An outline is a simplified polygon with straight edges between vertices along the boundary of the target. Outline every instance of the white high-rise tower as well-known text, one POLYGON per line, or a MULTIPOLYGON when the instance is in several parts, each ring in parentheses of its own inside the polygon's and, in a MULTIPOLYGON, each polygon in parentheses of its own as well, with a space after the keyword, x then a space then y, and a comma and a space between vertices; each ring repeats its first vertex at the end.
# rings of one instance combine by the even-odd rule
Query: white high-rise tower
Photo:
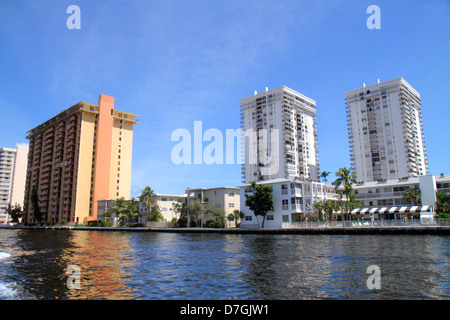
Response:
POLYGON ((398 179, 428 174, 428 168, 422 122, 420 94, 402 78, 398 78, 368 86, 346 92, 347 116, 351 162, 354 172, 357 176, 357 180, 366 182, 398 179))
POLYGON ((309 180, 317 181, 319 177, 319 164, 316 117, 316 102, 309 98, 285 86, 268 90, 268 88, 263 92, 241 99, 241 127, 246 134, 248 142, 244 144, 243 157, 245 162, 242 166, 242 179, 245 184, 254 181, 265 181, 280 178, 286 179, 309 180), (254 138, 250 140, 251 132, 255 132, 254 138), (254 150, 253 158, 251 151, 254 150))
POLYGON ((22 209, 23 207, 24 194, 27 163, 28 145, 18 144, 15 149, 9 148, 0 148, 0 223, 8 223, 10 219, 6 212, 9 203, 13 207, 18 204, 22 209))

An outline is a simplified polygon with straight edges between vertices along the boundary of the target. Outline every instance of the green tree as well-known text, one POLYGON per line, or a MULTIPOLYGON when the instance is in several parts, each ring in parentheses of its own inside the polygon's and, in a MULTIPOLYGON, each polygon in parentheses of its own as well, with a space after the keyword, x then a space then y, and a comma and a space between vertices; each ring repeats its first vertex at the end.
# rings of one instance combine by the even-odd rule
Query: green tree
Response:
POLYGON ((346 211, 349 220, 351 219, 349 211, 349 203, 350 195, 352 194, 353 190, 352 184, 357 183, 356 178, 356 176, 352 173, 350 167, 349 169, 345 167, 341 168, 335 173, 337 178, 333 183, 336 189, 336 193, 342 192, 346 197, 346 211), (343 189, 344 190, 339 190, 339 189, 342 185, 343 189))
POLYGON ((19 204, 15 204, 13 208, 10 203, 8 206, 6 212, 10 217, 10 221, 14 223, 18 223, 20 218, 22 218, 23 214, 21 207, 19 204))
POLYGON ((409 187, 403 194, 403 199, 409 203, 409 204, 420 205, 421 203, 421 194, 419 189, 413 187, 409 187))
POLYGON ((215 226, 221 228, 225 227, 225 212, 221 209, 214 206, 212 206, 207 209, 207 212, 213 215, 216 219, 216 221, 215 226))
POLYGON ((164 217, 163 216, 160 207, 157 205, 155 205, 151 207, 147 221, 153 221, 155 222, 163 220, 164 217))
POLYGON ((131 199, 125 202, 125 213, 127 216, 127 224, 131 223, 135 223, 137 222, 137 218, 140 216, 139 209, 139 202, 134 198, 131 199))
POLYGON ((205 205, 203 204, 198 200, 193 200, 191 201, 190 201, 186 208, 187 217, 188 223, 188 227, 189 227, 191 223, 191 219, 193 219, 196 223, 196 225, 201 214, 205 213, 206 209, 205 205))
POLYGON ((126 206, 126 202, 123 197, 121 198, 120 198, 115 201, 114 202, 111 207, 106 213, 110 215, 114 213, 119 219, 119 223, 124 226, 126 223, 127 216, 126 211, 127 210, 126 206))
POLYGON ((181 202, 183 203, 174 203, 173 206, 173 212, 178 216, 178 220, 175 216, 172 220, 172 224, 173 222, 175 226, 179 227, 183 227, 187 225, 187 206, 186 202, 181 202), (174 218, 175 220, 175 221, 173 220, 174 218))
POLYGON ((356 199, 355 195, 354 194, 350 194, 349 199, 348 205, 350 213, 353 209, 364 207, 364 203, 361 201, 356 199))
POLYGON ((274 210, 273 201, 273 193, 272 195, 273 190, 272 186, 265 185, 261 184, 257 184, 253 180, 250 184, 253 194, 249 195, 245 194, 246 199, 245 204, 247 206, 253 211, 256 217, 263 216, 262 227, 263 229, 267 212, 274 210))
POLYGON ((441 190, 436 192, 436 204, 435 202, 436 212, 439 213, 443 213, 445 214, 450 212, 450 196, 443 190, 441 190))

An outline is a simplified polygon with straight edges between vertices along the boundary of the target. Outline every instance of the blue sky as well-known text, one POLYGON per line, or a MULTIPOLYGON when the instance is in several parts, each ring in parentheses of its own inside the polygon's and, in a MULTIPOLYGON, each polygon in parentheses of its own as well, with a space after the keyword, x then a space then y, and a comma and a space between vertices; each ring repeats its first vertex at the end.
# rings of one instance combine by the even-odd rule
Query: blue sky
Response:
POLYGON ((403 77, 421 94, 424 127, 430 174, 450 173, 449 157, 450 153, 450 100, 446 95, 450 88, 450 0, 412 1, 339 0, 305 1, 186 0, 182 1, 42 0, 2 0, 0 6, 0 147, 10 147, 26 142, 26 132, 61 111, 81 101, 97 104, 99 93, 115 96, 117 109, 137 114, 140 120, 134 131, 132 182, 132 196, 136 196, 147 184, 159 193, 181 194, 188 188, 241 185, 240 165, 175 165, 171 159, 171 152, 176 143, 170 140, 172 132, 180 127, 193 132, 194 121, 202 121, 203 129, 215 128, 222 131, 239 128, 239 101, 254 92, 285 85, 317 101, 317 111, 320 169, 335 172, 338 168, 350 165, 345 110, 344 92, 378 82, 403 77), (67 7, 74 4, 81 8, 81 30, 71 30, 66 27, 67 7), (365 23, 370 16, 365 10, 373 3, 381 8, 381 30, 369 30, 365 23))

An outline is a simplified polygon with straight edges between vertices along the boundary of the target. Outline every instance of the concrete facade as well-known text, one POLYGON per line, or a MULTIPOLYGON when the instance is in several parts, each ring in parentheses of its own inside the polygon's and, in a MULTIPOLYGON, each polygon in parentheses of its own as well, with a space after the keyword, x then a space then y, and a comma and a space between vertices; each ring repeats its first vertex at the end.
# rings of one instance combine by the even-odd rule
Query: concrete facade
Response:
POLYGON ((37 222, 34 213, 33 192, 37 192, 39 209, 43 216, 42 223, 47 224, 65 222, 71 224, 97 220, 97 202, 101 200, 122 198, 129 199, 131 186, 131 166, 133 127, 137 122, 135 114, 114 110, 114 98, 106 95, 99 95, 98 105, 80 102, 38 126, 28 132, 28 138, 30 142, 24 204, 25 223, 32 224, 37 222))
POLYGON ((316 102, 309 98, 285 86, 270 90, 266 88, 266 92, 256 93, 252 96, 241 99, 241 128, 246 135, 243 141, 243 151, 242 180, 244 184, 253 181, 266 181, 280 178, 285 179, 314 180, 319 181, 319 162, 316 117, 316 102))
POLYGON ((420 94, 402 78, 382 82, 346 92, 348 134, 350 146, 350 157, 353 170, 359 181, 365 182, 391 180, 428 174, 428 167, 422 121, 420 94))
POLYGON ((23 204, 27 164, 28 145, 18 144, 15 149, 11 148, 1 148, 0 151, 0 223, 9 223, 10 217, 5 213, 9 204, 13 207, 14 205, 18 205, 23 209, 23 204))

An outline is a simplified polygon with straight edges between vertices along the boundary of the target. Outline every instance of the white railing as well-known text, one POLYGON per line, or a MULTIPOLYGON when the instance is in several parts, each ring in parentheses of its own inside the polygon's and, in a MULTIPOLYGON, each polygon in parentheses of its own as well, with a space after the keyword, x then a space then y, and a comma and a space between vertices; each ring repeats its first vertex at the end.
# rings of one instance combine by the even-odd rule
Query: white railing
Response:
POLYGON ((376 220, 340 221, 307 221, 307 220, 299 222, 283 222, 282 227, 285 228, 315 228, 338 227, 386 227, 409 226, 450 226, 450 219, 436 219, 430 220, 410 219, 406 219, 402 219, 390 220, 376 220))

